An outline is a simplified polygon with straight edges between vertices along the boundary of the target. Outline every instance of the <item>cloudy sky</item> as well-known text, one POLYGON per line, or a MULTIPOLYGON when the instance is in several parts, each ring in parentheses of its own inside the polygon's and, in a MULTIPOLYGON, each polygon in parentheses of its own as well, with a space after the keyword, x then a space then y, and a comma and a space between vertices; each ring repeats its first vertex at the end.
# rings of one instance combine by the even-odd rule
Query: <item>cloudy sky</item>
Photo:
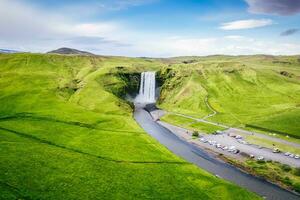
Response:
POLYGON ((93 52, 97 54, 108 55, 141 56, 164 57, 184 55, 199 55, 222 54, 238 55, 243 54, 281 54, 285 55, 300 54, 300 0, 185 0, 179 1, 167 0, 44 0, 0 0, 0 49, 10 49, 35 52, 46 52, 61 47, 69 47, 93 52))

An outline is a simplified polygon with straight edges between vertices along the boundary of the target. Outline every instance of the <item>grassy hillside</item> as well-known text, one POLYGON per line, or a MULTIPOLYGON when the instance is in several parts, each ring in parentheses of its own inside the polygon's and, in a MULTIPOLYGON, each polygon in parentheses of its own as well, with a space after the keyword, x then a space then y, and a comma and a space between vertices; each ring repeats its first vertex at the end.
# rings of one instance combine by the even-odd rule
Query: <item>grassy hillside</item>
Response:
POLYGON ((212 56, 210 57, 187 57, 164 60, 164 62, 170 64, 161 71, 161 75, 166 80, 162 88, 160 103, 160 107, 170 111, 182 113, 198 117, 204 117, 216 111, 218 113, 207 120, 219 122, 234 126, 249 126, 268 131, 277 132, 283 134, 288 134, 295 137, 300 137, 300 126, 299 122, 300 118, 300 61, 298 57, 246 56, 235 57, 231 56, 212 56))
POLYGON ((160 120, 161 120, 181 127, 189 129, 189 130, 200 131, 200 132, 210 134, 215 132, 219 130, 225 130, 222 127, 206 123, 202 122, 198 122, 192 119, 191 119, 173 114, 167 114, 160 118, 160 120))
POLYGON ((145 133, 132 118, 132 108, 123 100, 118 97, 124 95, 124 88, 128 88, 132 84, 118 75, 120 71, 128 73, 141 71, 147 68, 156 69, 163 65, 157 61, 141 59, 97 57, 21 54, 8 55, 0 54, 0 194, 0 199, 150 199, 258 199, 255 195, 215 177, 177 157, 145 133))

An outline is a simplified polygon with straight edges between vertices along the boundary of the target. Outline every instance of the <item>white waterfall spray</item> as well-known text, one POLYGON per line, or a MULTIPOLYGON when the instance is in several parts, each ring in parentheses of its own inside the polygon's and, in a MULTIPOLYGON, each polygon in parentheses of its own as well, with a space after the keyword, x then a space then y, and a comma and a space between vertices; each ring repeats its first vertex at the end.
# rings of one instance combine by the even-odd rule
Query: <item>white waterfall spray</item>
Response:
POLYGON ((155 72, 142 72, 141 76, 141 80, 139 93, 136 99, 136 102, 141 103, 155 103, 155 72))

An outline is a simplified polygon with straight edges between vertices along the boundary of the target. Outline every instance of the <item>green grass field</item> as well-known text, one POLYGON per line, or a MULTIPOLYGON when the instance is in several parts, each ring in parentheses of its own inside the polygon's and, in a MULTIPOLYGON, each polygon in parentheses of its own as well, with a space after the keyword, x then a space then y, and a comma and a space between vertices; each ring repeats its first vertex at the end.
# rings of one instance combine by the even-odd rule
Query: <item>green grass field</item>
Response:
POLYGON ((207 119, 212 121, 238 127, 245 127, 246 125, 255 126, 268 132, 277 132, 284 135, 288 135, 299 138, 300 136, 300 78, 300 62, 297 56, 276 57, 270 56, 213 56, 209 57, 182 57, 165 60, 170 64, 161 71, 161 75, 166 80, 162 87, 161 97, 159 104, 160 107, 169 111, 177 112, 201 118, 206 116, 212 113, 210 107, 218 113, 216 115, 207 119), (187 65, 182 62, 192 60, 187 65), (209 106, 204 102, 207 97, 209 106))
POLYGON ((167 114, 162 117, 161 120, 169 123, 175 125, 191 130, 196 131, 198 131, 202 133, 206 133, 208 134, 213 133, 218 130, 224 130, 224 128, 210 124, 206 123, 200 122, 195 121, 195 120, 180 116, 173 114, 167 114))
POLYGON ((259 199, 256 195, 220 179, 177 157, 145 133, 137 124, 132 117, 132 109, 128 103, 117 96, 122 93, 128 83, 115 74, 118 68, 128 72, 138 72, 151 69, 158 69, 166 64, 153 60, 116 57, 96 57, 29 54, 0 54, 0 176, 0 199, 259 199))

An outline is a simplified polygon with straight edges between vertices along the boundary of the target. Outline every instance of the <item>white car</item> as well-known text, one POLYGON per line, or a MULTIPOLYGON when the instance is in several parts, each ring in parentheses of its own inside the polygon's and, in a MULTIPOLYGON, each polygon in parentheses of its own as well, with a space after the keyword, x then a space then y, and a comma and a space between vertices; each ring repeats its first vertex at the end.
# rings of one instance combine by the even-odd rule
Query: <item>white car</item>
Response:
POLYGON ((228 152, 234 152, 236 150, 235 147, 236 146, 231 146, 228 148, 228 152))
POLYGON ((287 152, 283 155, 288 156, 292 153, 288 152, 287 152))
POLYGON ((238 135, 236 135, 235 138, 238 139, 242 139, 242 136, 238 135))
POLYGON ((230 146, 229 149, 235 149, 237 147, 233 146, 230 146))
POLYGON ((263 156, 259 156, 258 155, 257 160, 260 161, 264 160, 264 157, 263 156))
POLYGON ((205 138, 201 138, 200 141, 204 143, 208 142, 207 141, 205 138))
POLYGON ((294 157, 295 159, 299 159, 300 157, 297 153, 294 157))
POLYGON ((290 154, 289 157, 294 158, 294 154, 290 154))
POLYGON ((225 146, 221 149, 226 150, 228 150, 228 148, 229 147, 225 146))
POLYGON ((216 146, 217 148, 221 148, 222 146, 222 145, 218 143, 216 146))

